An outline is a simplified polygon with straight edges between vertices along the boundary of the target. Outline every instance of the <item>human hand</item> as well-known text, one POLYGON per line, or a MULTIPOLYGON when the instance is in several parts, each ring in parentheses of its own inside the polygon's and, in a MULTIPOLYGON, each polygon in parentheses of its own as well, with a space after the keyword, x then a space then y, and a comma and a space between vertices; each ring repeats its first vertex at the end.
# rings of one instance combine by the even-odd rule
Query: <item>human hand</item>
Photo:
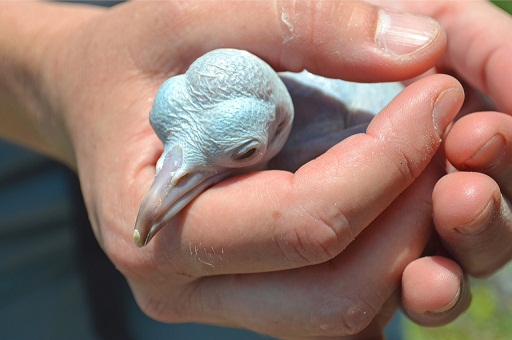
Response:
POLYGON ((446 30, 448 38, 447 51, 436 69, 453 74, 464 83, 467 100, 463 109, 465 116, 456 122, 447 137, 444 148, 447 160, 459 171, 451 171, 438 182, 433 193, 433 203, 435 226, 444 246, 457 263, 442 258, 442 263, 424 261, 410 264, 403 278, 418 277, 416 285, 404 286, 404 301, 411 307, 407 311, 411 318, 424 325, 440 324, 446 321, 446 313, 432 314, 417 306, 415 301, 421 301, 422 292, 441 292, 449 281, 454 286, 457 277, 462 277, 462 271, 477 277, 484 277, 492 274, 512 259, 512 226, 510 202, 512 193, 511 181, 512 153, 510 142, 512 135, 512 101, 510 94, 512 71, 509 60, 512 53, 512 46, 508 38, 512 33, 512 18, 489 2, 401 2, 387 1, 385 5, 430 16, 438 20, 446 30), (425 278, 421 272, 445 272, 444 276, 425 278), (407 292, 412 286, 416 292, 407 292))
POLYGON ((444 49, 444 35, 431 20, 423 25, 434 29, 434 39, 422 49, 412 40, 412 45, 386 44, 384 49, 377 47, 374 38, 376 9, 361 3, 322 3, 316 8, 289 8, 286 2, 277 10, 265 2, 251 3, 249 12, 243 3, 128 3, 108 11, 89 11, 65 34, 55 39, 49 48, 44 77, 51 107, 62 115, 75 155, 66 161, 76 164, 93 229, 102 247, 128 281, 140 306, 151 316, 165 322, 195 321, 243 327, 278 336, 333 336, 355 334, 366 328, 365 335, 379 333, 397 302, 394 295, 404 267, 421 253, 430 233, 430 192, 440 172, 434 165, 425 170, 440 144, 440 136, 459 108, 463 97, 459 83, 446 76, 429 77, 408 88, 373 121, 365 135, 353 136, 294 173, 270 171, 246 175, 221 183, 202 194, 183 211, 175 228, 167 228, 143 251, 134 246, 131 232, 139 204, 153 178, 155 164, 163 148, 148 124, 147 117, 155 91, 168 76, 183 72, 193 59, 209 50, 223 46, 247 49, 263 58, 279 70, 298 70, 305 67, 316 73, 354 80, 393 80, 409 77, 428 69, 444 49), (406 55, 391 54, 391 47, 406 55))

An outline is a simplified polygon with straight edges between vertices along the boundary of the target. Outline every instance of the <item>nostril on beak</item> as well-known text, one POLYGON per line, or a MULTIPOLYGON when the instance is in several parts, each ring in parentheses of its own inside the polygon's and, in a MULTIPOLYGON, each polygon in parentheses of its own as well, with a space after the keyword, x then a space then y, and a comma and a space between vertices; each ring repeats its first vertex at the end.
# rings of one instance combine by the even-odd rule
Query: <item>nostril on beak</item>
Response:
POLYGON ((175 182, 173 183, 175 187, 180 185, 181 182, 182 184, 182 182, 187 180, 190 176, 190 174, 188 173, 186 173, 184 174, 172 182, 175 182))

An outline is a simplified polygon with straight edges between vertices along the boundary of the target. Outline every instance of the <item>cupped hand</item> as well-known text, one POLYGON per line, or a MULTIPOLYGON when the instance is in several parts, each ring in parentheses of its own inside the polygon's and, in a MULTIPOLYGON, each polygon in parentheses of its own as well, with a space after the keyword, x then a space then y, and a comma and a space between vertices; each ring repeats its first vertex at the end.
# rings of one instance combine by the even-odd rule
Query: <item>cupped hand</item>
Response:
POLYGON ((147 121, 156 90, 167 77, 183 72, 194 59, 209 50, 221 47, 244 48, 266 60, 277 70, 297 71, 304 68, 319 74, 355 80, 399 80, 424 72, 443 54, 445 34, 432 19, 395 12, 383 12, 365 3, 341 2, 313 3, 170 2, 166 3, 127 3, 107 11, 71 9, 67 16, 80 15, 80 20, 67 22, 68 31, 51 42, 45 69, 46 89, 51 107, 62 115, 75 154, 67 161, 76 165, 93 229, 103 249, 126 277, 141 308, 152 317, 165 322, 193 321, 243 327, 278 336, 337 336, 361 333, 365 336, 379 334, 397 304, 396 293, 404 267, 420 255, 431 233, 431 191, 442 170, 430 161, 441 144, 441 136, 461 106, 464 97, 460 84, 449 76, 427 77, 405 89, 370 125, 366 134, 354 135, 295 172, 265 171, 226 180, 203 193, 180 214, 178 226, 163 229, 151 244, 140 250, 132 241, 132 231, 140 201, 151 184, 162 147, 147 121), (393 40, 405 25, 414 25, 411 33, 420 32, 424 37, 393 40))

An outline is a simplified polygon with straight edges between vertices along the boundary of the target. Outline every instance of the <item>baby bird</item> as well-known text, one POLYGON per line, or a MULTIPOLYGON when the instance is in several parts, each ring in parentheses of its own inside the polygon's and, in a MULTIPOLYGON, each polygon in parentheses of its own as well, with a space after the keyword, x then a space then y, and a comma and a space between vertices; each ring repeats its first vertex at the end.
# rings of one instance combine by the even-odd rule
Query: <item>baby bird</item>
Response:
POLYGON ((349 135, 364 131, 367 123, 404 88, 400 83, 362 84, 324 78, 307 72, 278 74, 265 62, 246 51, 231 49, 220 49, 209 52, 195 61, 185 74, 173 77, 166 81, 158 91, 150 116, 150 124, 164 145, 164 151, 157 163, 155 180, 142 201, 137 218, 133 237, 137 247, 145 246, 161 228, 168 224, 175 215, 204 190, 225 178, 244 172, 272 168, 294 171, 303 164, 320 155, 349 135))
POLYGON ((265 62, 246 51, 227 49, 220 49, 208 53, 196 60, 185 74, 170 78, 159 88, 150 116, 150 124, 164 145, 164 151, 156 166, 157 173, 154 182, 142 201, 135 227, 134 240, 139 247, 146 245, 159 230, 194 198, 207 188, 227 177, 256 166, 262 167, 281 150, 291 129, 293 118, 293 104, 289 94, 276 72, 265 62))

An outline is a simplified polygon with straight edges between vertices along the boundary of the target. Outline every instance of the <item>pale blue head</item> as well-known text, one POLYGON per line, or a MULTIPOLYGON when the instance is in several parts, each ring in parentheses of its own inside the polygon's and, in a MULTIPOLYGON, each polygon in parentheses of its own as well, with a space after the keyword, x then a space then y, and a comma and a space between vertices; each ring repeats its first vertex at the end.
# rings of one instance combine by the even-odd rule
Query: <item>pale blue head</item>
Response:
POLYGON ((237 50, 224 49, 213 51, 196 60, 185 74, 171 78, 164 83, 158 92, 150 116, 150 124, 164 144, 164 151, 157 164, 155 180, 142 202, 135 227, 134 240, 139 247, 147 244, 155 234, 192 200, 208 187, 231 175, 265 164, 282 149, 291 129, 293 117, 293 105, 285 86, 270 66, 250 53, 237 50))

